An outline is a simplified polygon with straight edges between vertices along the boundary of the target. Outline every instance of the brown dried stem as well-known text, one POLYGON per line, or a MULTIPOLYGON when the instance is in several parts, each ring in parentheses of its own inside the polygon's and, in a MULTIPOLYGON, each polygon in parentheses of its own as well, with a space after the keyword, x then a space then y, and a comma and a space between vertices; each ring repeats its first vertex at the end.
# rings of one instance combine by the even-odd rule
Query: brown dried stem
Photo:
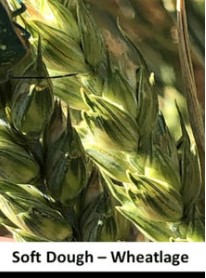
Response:
POLYGON ((196 143, 199 155, 201 167, 203 185, 204 183, 205 156, 204 133, 204 128, 203 117, 200 106, 197 96, 197 91, 194 74, 191 55, 190 49, 189 36, 187 24, 187 19, 185 5, 185 0, 177 0, 177 26, 179 41, 179 53, 182 73, 183 77, 183 81, 185 88, 185 93, 189 114, 190 122, 193 133, 196 143))

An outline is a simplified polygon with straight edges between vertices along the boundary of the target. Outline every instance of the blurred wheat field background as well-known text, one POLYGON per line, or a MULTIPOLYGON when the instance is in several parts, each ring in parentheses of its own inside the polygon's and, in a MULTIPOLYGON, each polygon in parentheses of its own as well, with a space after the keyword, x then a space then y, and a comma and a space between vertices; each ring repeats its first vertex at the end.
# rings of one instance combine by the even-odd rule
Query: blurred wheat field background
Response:
MULTIPOLYGON (((204 153, 196 141, 196 134, 191 123, 191 116, 196 118, 195 112, 188 107, 187 84, 182 73, 185 64, 177 46, 181 43, 178 32, 176 0, 107 0, 103 1, 91 0, 40 0, 36 1, 30 0, 20 1, 8 0, 8 8, 14 11, 25 4, 26 11, 11 19, 19 24, 13 27, 17 36, 20 36, 27 53, 17 64, 10 67, 11 77, 0 82, 0 232, 19 241, 150 241, 182 242, 204 241, 204 176, 203 165, 204 153), (57 78, 35 78, 49 75, 57 78), (70 73, 75 75, 68 77, 63 76, 70 73)), ((204 113, 204 0, 186 0, 185 4, 196 87, 201 126, 204 113)), ((1 48, 1 60, 6 59, 5 49, 1 48)), ((1 73, 5 72, 5 62, 0 61, 1 73)), ((10 40, 0 39, 0 46, 10 40)), ((2 17, 2 27, 5 22, 2 17)))

